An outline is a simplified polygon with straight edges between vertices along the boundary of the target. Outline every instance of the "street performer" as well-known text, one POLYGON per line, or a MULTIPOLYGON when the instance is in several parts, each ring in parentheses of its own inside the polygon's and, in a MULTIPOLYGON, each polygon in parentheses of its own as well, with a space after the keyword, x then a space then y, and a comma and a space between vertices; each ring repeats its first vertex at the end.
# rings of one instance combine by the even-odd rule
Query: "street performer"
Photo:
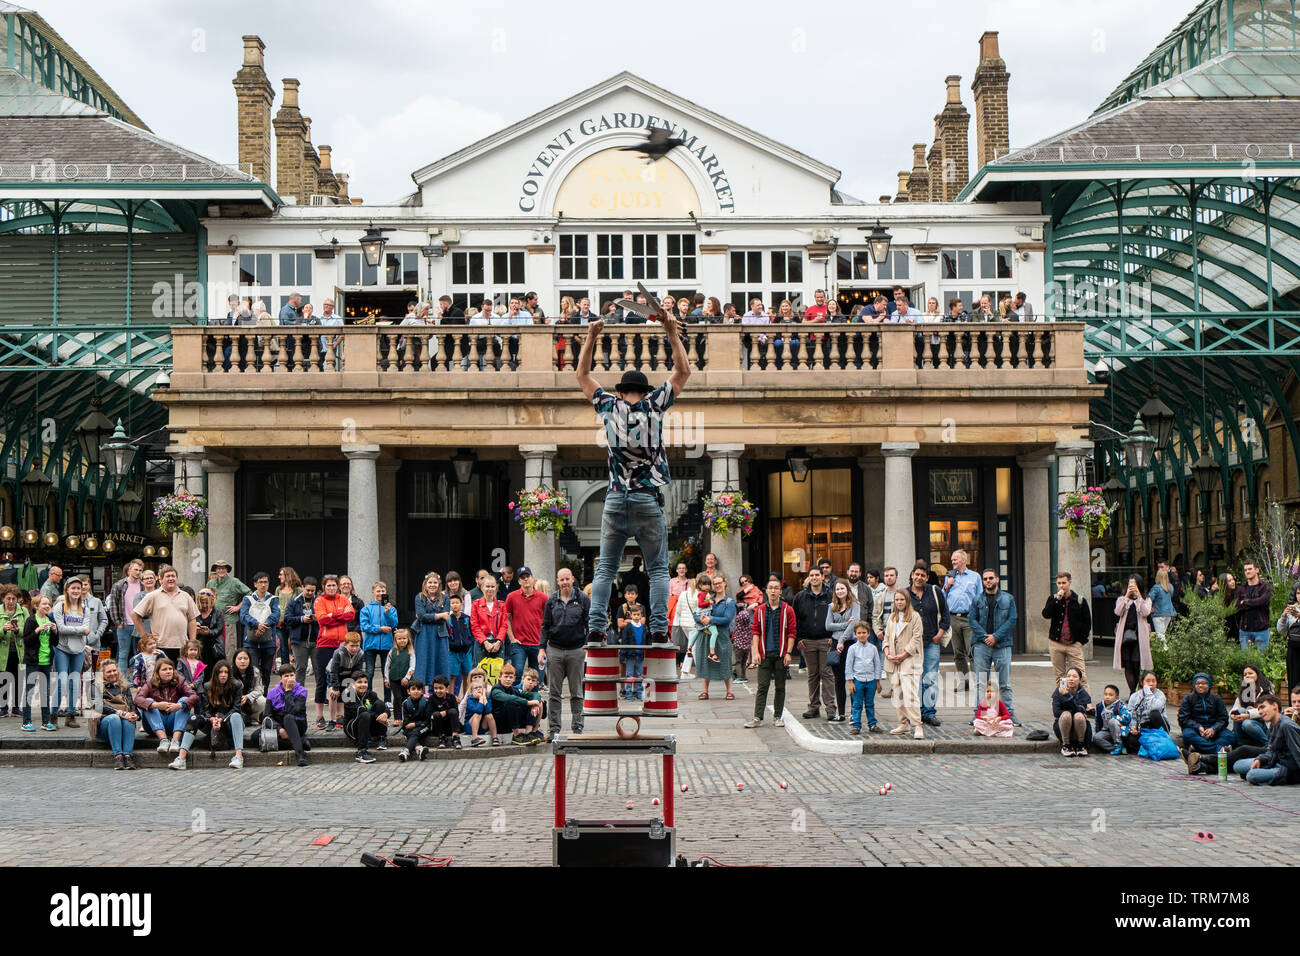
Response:
POLYGON ((652 390, 643 372, 627 369, 615 388, 617 396, 600 387, 591 373, 595 345, 603 330, 603 320, 594 320, 588 325, 576 369, 577 382, 603 422, 606 433, 609 480, 602 516, 600 550, 592 585, 588 642, 604 644, 610 593, 628 537, 634 537, 644 557, 649 580, 649 643, 667 644, 668 559, 663 490, 671 480, 663 439, 663 416, 685 386, 690 370, 677 319, 665 312, 653 296, 647 295, 649 317, 657 319, 670 340, 673 368, 667 382, 652 390))

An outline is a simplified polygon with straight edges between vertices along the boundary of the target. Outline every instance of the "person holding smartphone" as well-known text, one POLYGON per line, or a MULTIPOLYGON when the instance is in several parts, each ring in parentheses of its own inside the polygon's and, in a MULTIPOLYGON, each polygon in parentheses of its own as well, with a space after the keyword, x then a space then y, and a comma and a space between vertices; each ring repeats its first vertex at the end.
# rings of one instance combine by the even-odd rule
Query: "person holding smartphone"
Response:
MULTIPOLYGON (((372 600, 363 607, 360 616, 360 630, 363 638, 364 668, 371 685, 374 686, 374 673, 378 664, 382 680, 386 656, 393 646, 393 633, 398 627, 398 617, 396 609, 391 603, 386 583, 377 580, 372 586, 372 600)), ((385 686, 384 693, 385 703, 389 703, 390 688, 385 686)))
POLYGON ((1130 693, 1136 692, 1141 672, 1152 668, 1150 644, 1151 623, 1150 618, 1152 607, 1150 599, 1146 596, 1142 577, 1136 573, 1129 577, 1122 594, 1116 599, 1115 608, 1116 627, 1112 667, 1124 670, 1130 693))

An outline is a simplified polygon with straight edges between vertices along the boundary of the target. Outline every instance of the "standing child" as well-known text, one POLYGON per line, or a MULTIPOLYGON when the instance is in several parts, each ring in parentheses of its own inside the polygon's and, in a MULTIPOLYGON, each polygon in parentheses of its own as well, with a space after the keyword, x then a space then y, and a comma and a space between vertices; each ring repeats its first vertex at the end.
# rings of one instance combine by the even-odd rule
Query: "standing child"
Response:
POLYGON ((182 658, 178 665, 178 669, 182 677, 196 687, 205 669, 205 665, 201 659, 202 651, 202 645, 198 640, 187 641, 182 650, 182 658))
POLYGON ((448 596, 450 615, 447 623, 448 631, 448 647, 450 659, 450 677, 455 680, 454 694, 466 690, 468 676, 473 669, 472 650, 475 643, 472 633, 470 616, 464 605, 464 599, 460 594, 448 596))
POLYGON ((480 746, 485 742, 478 732, 481 725, 486 726, 494 746, 500 745, 490 695, 486 672, 481 668, 473 668, 468 677, 469 690, 464 699, 464 722, 470 729, 472 747, 480 746))
POLYGON ((1120 696, 1120 691, 1116 685, 1110 684, 1105 687, 1103 693, 1103 704, 1096 712, 1096 728, 1093 739, 1097 745, 1115 755, 1124 753, 1125 748, 1123 740, 1124 730, 1130 724, 1131 718, 1120 696))
MULTIPOLYGON (((623 695, 625 699, 632 700, 635 689, 635 699, 639 700, 643 698, 642 680, 644 664, 644 651, 637 649, 625 649, 619 651, 619 659, 623 666, 626 681, 623 695)), ((626 621, 621 629, 619 644, 629 648, 638 648, 645 643, 644 608, 638 604, 633 604, 628 608, 626 621)))
POLYGON ((986 686, 986 696, 978 706, 973 724, 976 735, 992 737, 1009 737, 1013 736, 1014 726, 1010 713, 1001 699, 998 684, 991 680, 986 686))
POLYGON ((423 683, 417 679, 412 679, 409 684, 406 697, 402 703, 401 718, 401 731, 406 739, 406 745, 398 754, 398 759, 404 763, 413 755, 419 760, 424 760, 427 752, 423 742, 430 732, 431 715, 430 702, 425 696, 423 683))
POLYGON ((389 654, 387 662, 387 671, 384 682, 386 699, 392 699, 395 708, 405 699, 408 687, 415 675, 416 661, 410 630, 402 628, 395 631, 393 637, 393 647, 389 654))
POLYGON ((883 673, 883 664, 879 653, 874 644, 870 643, 871 631, 870 625, 864 621, 858 621, 854 626, 854 643, 849 647, 845 662, 845 676, 847 689, 851 699, 851 734, 858 736, 861 732, 863 711, 865 710, 869 733, 881 733, 874 711, 874 700, 877 684, 883 673))
POLYGON ((450 746, 454 749, 461 749, 460 733, 459 708, 457 699, 450 691, 450 678, 445 675, 438 675, 433 678, 432 693, 430 697, 430 733, 439 737, 439 749, 445 749, 450 746))

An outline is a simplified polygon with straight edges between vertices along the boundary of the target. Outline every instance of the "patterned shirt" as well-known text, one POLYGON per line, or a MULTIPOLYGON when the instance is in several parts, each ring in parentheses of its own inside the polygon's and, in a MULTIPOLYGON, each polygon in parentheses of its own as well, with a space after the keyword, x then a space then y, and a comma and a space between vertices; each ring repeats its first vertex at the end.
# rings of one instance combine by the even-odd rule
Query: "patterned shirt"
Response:
POLYGON ((676 399, 670 383, 663 383, 634 405, 599 387, 592 397, 592 404, 603 421, 606 433, 609 479, 608 490, 620 492, 647 491, 670 484, 670 474, 663 442, 663 415, 676 399))

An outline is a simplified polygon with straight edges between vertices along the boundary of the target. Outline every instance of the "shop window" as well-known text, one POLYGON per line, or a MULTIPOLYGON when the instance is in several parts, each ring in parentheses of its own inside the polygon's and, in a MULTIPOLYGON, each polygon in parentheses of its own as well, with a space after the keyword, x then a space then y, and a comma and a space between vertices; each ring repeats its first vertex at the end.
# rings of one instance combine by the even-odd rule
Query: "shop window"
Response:
POLYGON ((769 556, 772 567, 780 566, 783 577, 793 587, 801 586, 808 567, 813 567, 822 556, 829 558, 836 573, 841 573, 854 560, 853 535, 852 475, 849 469, 828 468, 811 470, 805 482, 795 482, 788 471, 774 472, 768 476, 769 526, 769 556))
POLYGON ((360 252, 345 254, 344 260, 345 286, 375 286, 379 284, 377 267, 369 265, 360 252))
POLYGON ((469 482, 460 485, 450 467, 418 471, 412 474, 409 519, 443 518, 489 518, 489 505, 493 498, 494 477, 487 474, 473 474, 469 482))

